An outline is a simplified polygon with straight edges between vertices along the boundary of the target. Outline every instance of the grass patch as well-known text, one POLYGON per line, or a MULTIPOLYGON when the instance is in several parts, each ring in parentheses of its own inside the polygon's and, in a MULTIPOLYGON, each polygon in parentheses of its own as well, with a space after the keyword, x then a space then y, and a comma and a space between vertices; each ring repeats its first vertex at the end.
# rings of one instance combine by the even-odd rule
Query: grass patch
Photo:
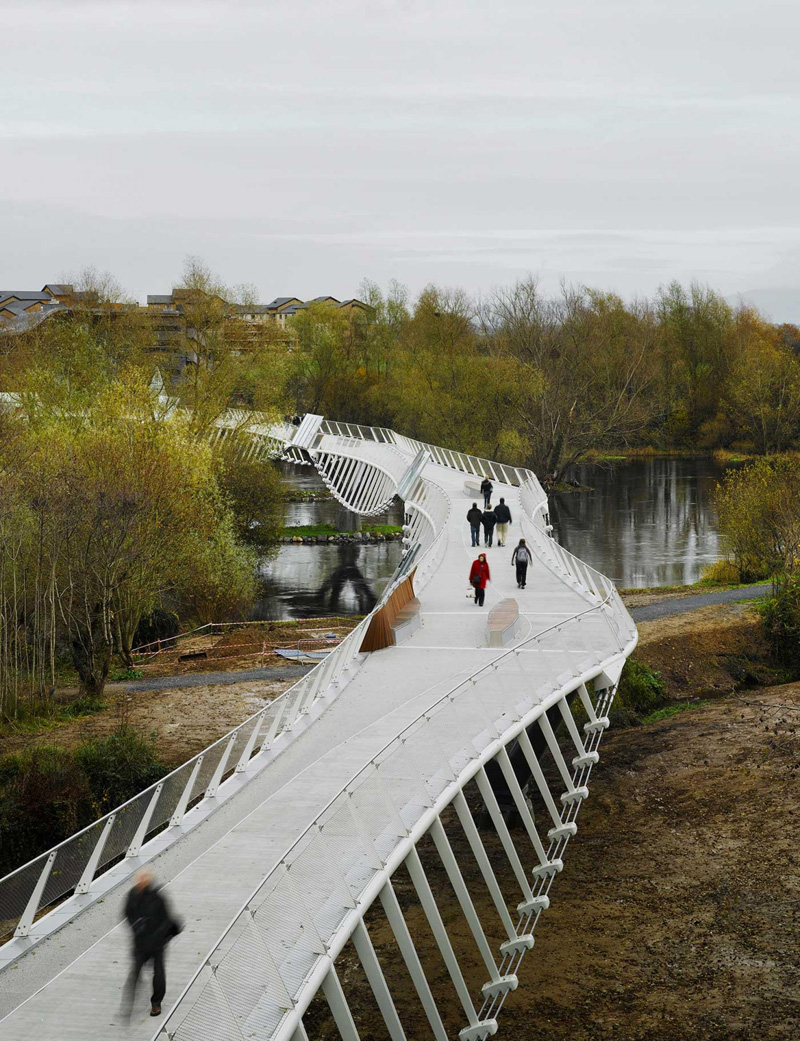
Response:
POLYGON ((118 669, 112 672, 109 677, 111 681, 115 682, 141 679, 144 674, 142 670, 134 668, 126 668, 122 669, 118 669))
POLYGON ((690 709, 704 706, 710 703, 705 700, 685 700, 664 706, 655 710, 642 718, 640 722, 643 725, 654 723, 672 717, 690 709))
MULTIPOLYGON (((281 537, 308 537, 352 535, 359 533, 352 531, 342 531, 327 522, 322 524, 286 527, 281 530, 281 537)), ((402 525, 376 524, 374 525, 363 525, 360 534, 370 534, 393 535, 402 533, 402 525)))

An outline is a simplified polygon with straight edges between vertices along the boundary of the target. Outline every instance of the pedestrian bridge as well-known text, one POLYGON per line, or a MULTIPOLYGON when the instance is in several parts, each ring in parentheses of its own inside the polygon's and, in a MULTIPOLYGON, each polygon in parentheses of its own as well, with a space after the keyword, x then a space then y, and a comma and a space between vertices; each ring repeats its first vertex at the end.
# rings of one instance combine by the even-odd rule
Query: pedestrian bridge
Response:
MULTIPOLYGON (((405 550, 396 573, 373 611, 334 652, 284 694, 152 788, 0 882, 0 918, 15 935, 0 947, 0 1040, 7 1041, 130 1038, 184 1041, 300 1041, 316 1035, 306 1012, 322 994, 343 1041, 355 1041, 376 1029, 349 1005, 341 982, 343 958, 358 958, 383 1025, 377 1033, 397 1041, 422 1035, 408 1026, 412 1014, 435 1041, 484 1039, 502 1029, 502 1006, 521 980, 520 965, 533 948, 535 929, 573 838, 620 671, 638 635, 611 582, 566 552, 550 536, 546 496, 533 473, 412 440, 385 429, 357 427, 307 415, 299 427, 247 423, 253 450, 315 466, 336 498, 351 511, 375 516, 398 495, 406 505, 405 550), (121 1023, 120 1002, 130 945, 121 907, 134 870, 149 862, 186 927, 167 953, 168 986, 162 1019, 150 1019, 144 993, 129 1026, 121 1023), (491 578, 483 610, 469 598, 470 535, 465 515, 485 474, 513 511, 508 546, 487 549, 491 578), (400 989, 379 958, 364 919, 366 914, 382 914, 411 984, 400 989), (434 939, 423 951, 391 880, 402 864, 434 939), (525 590, 518 590, 510 554, 522 535, 534 555, 525 590), (422 838, 436 849, 436 881, 416 849, 422 838), (467 924, 456 944, 448 924, 456 913, 467 924)), ((243 420, 233 415, 217 430, 219 438, 243 420)))

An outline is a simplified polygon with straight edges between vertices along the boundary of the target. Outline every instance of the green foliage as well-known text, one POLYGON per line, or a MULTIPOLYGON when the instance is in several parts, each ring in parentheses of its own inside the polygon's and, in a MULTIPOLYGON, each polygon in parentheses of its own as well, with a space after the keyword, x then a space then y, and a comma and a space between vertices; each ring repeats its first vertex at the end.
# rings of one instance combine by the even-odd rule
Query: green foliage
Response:
POLYGON ((102 815, 156 782, 167 772, 167 768, 157 759, 153 743, 139 735, 135 730, 127 726, 123 726, 109 736, 79 745, 74 754, 75 760, 86 776, 92 794, 96 816, 102 815))
POLYGON ((144 674, 142 670, 130 667, 114 670, 110 674, 110 678, 112 682, 118 682, 132 680, 137 680, 142 678, 144 674))
POLYGON ((771 575, 777 585, 792 580, 800 563, 800 458, 793 455, 759 459, 743 468, 728 470, 716 491, 715 499, 721 530, 732 561, 743 581, 748 582, 771 575))
POLYGON ((646 664, 632 655, 627 660, 623 669, 610 714, 612 725, 619 726, 628 726, 637 725, 662 705, 666 698, 666 689, 660 674, 650 669, 646 664))
POLYGON ((741 584, 743 580, 739 567, 732 560, 722 559, 704 567, 701 578, 697 584, 705 586, 728 586, 741 584))
POLYGON ((153 745, 130 729, 124 727, 108 737, 85 743, 72 752, 56 746, 41 746, 22 753, 0 757, 0 877, 89 824, 97 818, 160 779, 168 770, 157 758, 153 745))
POLYGON ((793 677, 800 676, 800 582, 796 579, 779 587, 773 596, 767 597, 759 607, 764 629, 773 656, 779 665, 788 669, 793 677))
POLYGON ((707 705, 709 701, 701 700, 685 700, 668 705, 658 709, 642 718, 641 721, 642 725, 654 723, 674 716, 682 713, 687 710, 707 705))

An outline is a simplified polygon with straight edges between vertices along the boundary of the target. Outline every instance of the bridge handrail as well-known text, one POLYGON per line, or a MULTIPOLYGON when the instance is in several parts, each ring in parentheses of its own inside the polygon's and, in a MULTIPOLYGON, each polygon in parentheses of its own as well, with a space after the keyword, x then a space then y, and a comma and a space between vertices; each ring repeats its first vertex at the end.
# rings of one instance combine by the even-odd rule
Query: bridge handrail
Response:
MULTIPOLYGON (((325 836, 325 828, 339 814, 332 812, 341 801, 341 810, 346 819, 357 811, 358 795, 362 787, 377 776, 390 818, 400 821, 401 835, 407 835, 415 822, 408 820, 407 809, 393 793, 393 787, 380 780, 380 767, 385 765, 395 753, 402 755, 407 739, 449 706, 466 690, 471 690, 483 674, 496 669, 500 663, 518 654, 531 644, 555 633, 561 634, 566 628, 579 627, 586 617, 598 613, 605 619, 618 653, 624 653, 629 641, 623 642, 620 632, 611 625, 608 615, 603 609, 610 606, 610 596, 568 619, 558 622, 528 637, 519 644, 504 651, 462 679, 388 741, 340 790, 306 828, 285 853, 280 861, 250 894, 235 917, 227 926, 187 983, 167 1017, 153 1036, 152 1041, 166 1036, 175 1041, 183 1041, 181 1030, 185 1018, 172 1030, 167 1029, 186 996, 229 936, 241 922, 247 922, 259 914, 269 895, 259 905, 259 895, 272 881, 276 883, 271 892, 277 892, 290 867, 303 878, 302 869, 297 867, 308 848, 319 871, 315 842, 308 842, 310 836, 325 836), (295 860, 292 855, 299 850, 299 854, 295 860)), ((218 971, 227 958, 236 956, 238 946, 253 939, 246 931, 227 945, 224 954, 215 961, 214 976, 204 984, 192 1006, 196 1009, 208 988, 212 988, 213 996, 205 1005, 206 1009, 214 1006, 223 974, 218 971)), ((375 860, 378 836, 372 836, 368 831, 370 820, 359 821, 351 838, 356 849, 360 843, 362 856, 375 860)), ((269 1037, 275 1037, 287 1014, 302 1014, 302 994, 312 973, 309 968, 295 993, 286 992, 285 1013, 269 1037)), ((308 907, 302 899, 299 886, 294 885, 291 892, 304 918, 300 929, 309 928, 315 935, 315 909, 308 907)), ((424 776, 418 762, 406 754, 404 762, 414 768, 414 785, 430 799, 432 794, 429 789, 431 779, 424 776)), ((341 908, 340 917, 330 935, 317 937, 323 942, 315 961, 323 959, 332 934, 342 926, 351 907, 345 903, 341 908)), ((487 711, 486 721, 490 743, 498 731, 497 720, 481 701, 479 706, 487 711)), ((449 731, 463 737, 457 718, 454 724, 438 728, 435 738, 441 744, 444 732, 449 731)), ((468 761, 480 758, 484 750, 476 748, 475 741, 481 735, 474 735, 466 752, 468 761)), ((282 979, 277 964, 272 960, 265 973, 273 984, 282 979)), ((338 880, 350 897, 357 905, 359 898, 346 876, 338 880)), ((377 855, 384 869, 387 858, 386 853, 377 855)), ((359 888, 362 893, 372 879, 371 875, 359 888)), ((206 1036, 203 1032, 187 1035, 186 1039, 206 1036)), ((437 775, 442 770, 441 761, 436 761, 437 775)), ((260 947, 259 952, 271 958, 270 953, 260 947)), ((193 1017, 193 1027, 199 1027, 198 1017, 193 1017)), ((451 756, 445 762, 445 769, 449 769, 451 756)), ((628 640, 635 638, 634 626, 628 640)), ((336 873, 344 876, 344 868, 336 873)))

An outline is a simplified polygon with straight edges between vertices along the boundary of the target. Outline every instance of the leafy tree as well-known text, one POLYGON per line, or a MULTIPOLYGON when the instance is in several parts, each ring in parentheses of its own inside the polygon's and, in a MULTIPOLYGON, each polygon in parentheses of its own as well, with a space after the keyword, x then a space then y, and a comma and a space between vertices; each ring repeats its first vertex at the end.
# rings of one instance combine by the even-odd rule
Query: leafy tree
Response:
POLYGON ((772 458, 761 458, 743 469, 729 469, 718 487, 715 498, 721 528, 728 550, 737 566, 743 581, 751 581, 770 574, 773 578, 776 588, 793 581, 800 565, 800 458, 793 456, 779 456, 772 458))

